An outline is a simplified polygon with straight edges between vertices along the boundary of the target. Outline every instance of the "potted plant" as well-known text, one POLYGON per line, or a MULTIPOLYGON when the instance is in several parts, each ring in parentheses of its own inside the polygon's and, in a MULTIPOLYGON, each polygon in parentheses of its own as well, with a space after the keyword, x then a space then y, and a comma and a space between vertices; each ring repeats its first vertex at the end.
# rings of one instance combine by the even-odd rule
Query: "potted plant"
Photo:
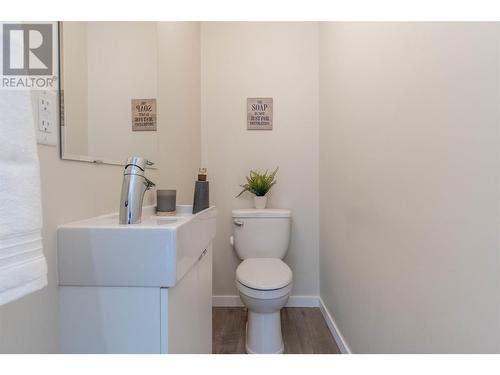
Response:
POLYGON ((276 183, 275 177, 277 173, 279 168, 277 167, 271 174, 266 170, 265 174, 258 171, 251 170, 249 175, 246 177, 247 183, 240 186, 244 189, 236 196, 238 197, 247 191, 254 194, 254 202, 255 208, 260 209, 264 209, 267 203, 267 199, 266 195, 269 191, 276 183))

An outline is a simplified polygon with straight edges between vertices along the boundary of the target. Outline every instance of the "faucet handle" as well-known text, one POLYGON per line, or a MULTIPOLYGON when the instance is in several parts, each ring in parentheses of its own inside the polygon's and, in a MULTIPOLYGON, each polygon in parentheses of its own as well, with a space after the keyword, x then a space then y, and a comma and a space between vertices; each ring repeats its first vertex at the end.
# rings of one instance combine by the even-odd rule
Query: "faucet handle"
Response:
POLYGON ((156 186, 155 183, 154 183, 150 180, 145 177, 144 176, 146 188, 146 190, 152 189, 151 188, 156 186))
POLYGON ((133 156, 128 158, 126 163, 125 168, 132 165, 137 167, 144 171, 145 167, 154 165, 154 162, 151 161, 145 158, 138 156, 133 156))

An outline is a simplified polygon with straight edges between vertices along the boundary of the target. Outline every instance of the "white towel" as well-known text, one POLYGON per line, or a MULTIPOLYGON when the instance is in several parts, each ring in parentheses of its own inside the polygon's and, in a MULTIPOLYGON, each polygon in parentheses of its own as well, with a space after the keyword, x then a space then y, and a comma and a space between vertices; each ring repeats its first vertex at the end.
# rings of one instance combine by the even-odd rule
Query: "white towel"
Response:
POLYGON ((42 250, 42 241, 41 230, 42 226, 40 180, 39 166, 30 91, 0 89, 0 306, 44 287, 47 283, 47 265, 42 250))

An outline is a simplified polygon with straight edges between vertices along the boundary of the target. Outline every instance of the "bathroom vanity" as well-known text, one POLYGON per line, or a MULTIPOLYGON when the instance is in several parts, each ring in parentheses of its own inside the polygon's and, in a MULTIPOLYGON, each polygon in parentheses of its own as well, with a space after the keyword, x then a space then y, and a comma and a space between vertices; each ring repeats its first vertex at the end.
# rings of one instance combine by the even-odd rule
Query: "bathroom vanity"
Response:
POLYGON ((58 257, 60 296, 60 345, 62 353, 211 353, 212 319, 212 243, 216 228, 216 209, 212 207, 193 215, 191 206, 177 206, 177 216, 155 216, 154 207, 144 207, 141 223, 130 225, 118 224, 118 213, 61 225, 58 229, 58 257))

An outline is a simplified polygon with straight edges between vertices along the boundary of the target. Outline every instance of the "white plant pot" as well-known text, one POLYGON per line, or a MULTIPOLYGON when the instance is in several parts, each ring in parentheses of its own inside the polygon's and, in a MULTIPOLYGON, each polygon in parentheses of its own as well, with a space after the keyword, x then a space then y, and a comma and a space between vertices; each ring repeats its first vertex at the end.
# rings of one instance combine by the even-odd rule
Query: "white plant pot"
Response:
POLYGON ((254 205, 256 209, 262 209, 266 208, 267 201, 267 197, 265 196, 254 196, 254 205))

